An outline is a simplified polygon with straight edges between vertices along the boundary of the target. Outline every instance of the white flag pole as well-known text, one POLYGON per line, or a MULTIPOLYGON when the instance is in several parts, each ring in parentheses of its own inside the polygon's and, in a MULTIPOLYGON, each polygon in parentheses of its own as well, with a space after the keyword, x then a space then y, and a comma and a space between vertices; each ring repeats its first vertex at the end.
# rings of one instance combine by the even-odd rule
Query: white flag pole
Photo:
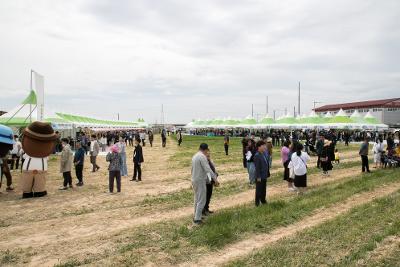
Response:
MULTIPOLYGON (((32 78, 33 74, 33 70, 31 68, 30 83, 30 89, 32 92, 33 88, 33 83, 32 78)), ((30 104, 30 114, 29 116, 30 120, 30 124, 32 121, 32 114, 31 116, 32 112, 32 105, 30 102, 29 106, 30 104)))

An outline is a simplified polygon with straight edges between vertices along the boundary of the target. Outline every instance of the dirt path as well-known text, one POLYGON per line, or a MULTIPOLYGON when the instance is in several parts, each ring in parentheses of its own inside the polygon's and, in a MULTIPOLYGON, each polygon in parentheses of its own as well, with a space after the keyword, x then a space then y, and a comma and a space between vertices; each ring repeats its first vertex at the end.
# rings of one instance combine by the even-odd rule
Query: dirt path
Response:
MULTIPOLYGON (((62 183, 61 175, 57 173, 58 167, 58 162, 50 162, 47 186, 51 203, 48 198, 33 200, 21 200, 19 192, 6 194, 1 196, 0 208, 3 210, 0 224, 7 225, 17 225, 26 222, 36 222, 60 218, 63 221, 69 215, 77 215, 85 213, 101 212, 122 209, 133 206, 146 197, 171 193, 190 188, 190 168, 171 169, 169 158, 177 152, 176 141, 168 139, 167 149, 161 147, 160 139, 157 135, 152 149, 148 145, 144 147, 145 161, 143 168, 143 182, 137 183, 129 181, 132 174, 132 167, 129 161, 132 157, 133 149, 129 146, 127 157, 128 161, 129 177, 122 177, 122 192, 116 202, 114 196, 108 194, 107 165, 102 157, 97 160, 101 168, 100 172, 90 173, 90 165, 87 158, 86 166, 84 174, 85 186, 66 192, 61 192, 57 190, 62 183), (30 214, 33 209, 35 214, 30 214)), ((228 170, 240 168, 240 163, 233 164, 226 164, 221 166, 221 172, 228 171, 225 175, 221 175, 220 179, 223 183, 240 179, 246 179, 247 175, 245 168, 240 169, 233 174, 228 170)), ((279 160, 274 160, 274 166, 279 166, 272 170, 272 174, 283 172, 279 160)), ((343 162, 353 161, 354 151, 343 155, 343 162)), ((14 183, 18 191, 19 174, 15 173, 14 183)), ((49 223, 57 224, 56 220, 49 223)))
POLYGON ((312 215, 298 222, 285 227, 278 228, 270 233, 261 235, 254 236, 251 238, 229 245, 223 249, 214 253, 208 254, 194 262, 188 262, 181 265, 182 266, 220 266, 234 260, 250 254, 284 238, 292 236, 306 229, 316 226, 334 218, 348 211, 352 208, 369 202, 375 198, 385 196, 395 192, 400 189, 400 183, 395 183, 397 184, 385 185, 372 191, 354 195, 343 202, 328 208, 315 211, 312 215), (209 261, 213 258, 212 262, 209 261))
MULTIPOLYGON (((39 223, 35 223, 13 227, 7 227, 4 231, 0 231, 0 236, 5 237, 0 243, 0 250, 11 247, 18 248, 25 248, 34 247, 37 254, 32 260, 32 266, 52 266, 54 262, 64 258, 68 255, 79 255, 87 248, 95 248, 99 249, 103 248, 104 243, 113 242, 119 233, 137 226, 190 216, 193 212, 191 206, 174 210, 174 212, 156 212, 143 216, 135 216, 131 209, 126 209, 122 215, 114 216, 113 212, 97 214, 79 215, 74 217, 75 222, 63 223, 60 225, 58 221, 39 223)), ((254 196, 254 190, 249 191, 219 199, 217 210, 232 207, 244 204, 252 201, 254 196)), ((310 175, 309 180, 310 186, 315 186, 342 179, 353 176, 356 169, 338 170, 334 176, 322 179, 320 175, 310 175)), ((273 198, 284 195, 290 194, 284 186, 280 185, 275 185, 268 188, 268 197, 273 198)), ((119 196, 114 196, 117 202, 119 196)))
MULTIPOLYGON (((23 231, 23 225, 29 222, 31 227, 38 225, 42 228, 46 228, 51 229, 51 225, 59 225, 63 223, 69 225, 73 225, 75 220, 74 216, 79 215, 83 225, 87 221, 100 217, 116 217, 126 219, 144 215, 141 210, 135 209, 135 205, 146 197, 171 193, 190 188, 190 180, 184 175, 189 175, 187 169, 174 170, 170 170, 168 166, 168 158, 175 153, 176 146, 168 150, 164 151, 160 144, 156 142, 153 148, 147 148, 146 159, 147 164, 155 166, 159 160, 161 162, 156 170, 152 170, 148 172, 145 164, 144 173, 144 180, 142 183, 130 182, 129 178, 123 178, 122 183, 123 192, 116 197, 107 193, 107 189, 100 193, 97 187, 102 186, 106 189, 107 185, 106 179, 101 180, 100 176, 105 175, 100 173, 90 174, 94 180, 88 182, 86 186, 90 186, 97 192, 80 192, 81 188, 68 192, 60 192, 56 191, 50 193, 51 202, 49 203, 48 198, 38 199, 34 201, 30 200, 12 200, 7 202, 1 202, 0 206, 6 207, 2 215, 5 225, 20 226, 19 231, 23 231), (23 212, 35 210, 35 216, 28 212, 23 212), (127 208, 130 211, 127 218, 127 208), (156 175, 157 172, 162 174, 156 175)), ((235 181, 246 180, 247 175, 244 168, 241 172, 229 173, 220 176, 220 182, 225 183, 231 181, 235 181)), ((283 168, 272 170, 272 174, 283 172, 283 168)), ((9 233, 13 228, 3 229, 0 228, 0 235, 4 230, 9 233)), ((50 187, 56 188, 58 184, 51 180, 52 184, 50 187)), ((344 161, 354 161, 354 158, 349 158, 344 161)), ((128 158, 130 158, 131 151, 129 151, 128 158)), ((174 146, 173 143, 168 146, 174 146)))

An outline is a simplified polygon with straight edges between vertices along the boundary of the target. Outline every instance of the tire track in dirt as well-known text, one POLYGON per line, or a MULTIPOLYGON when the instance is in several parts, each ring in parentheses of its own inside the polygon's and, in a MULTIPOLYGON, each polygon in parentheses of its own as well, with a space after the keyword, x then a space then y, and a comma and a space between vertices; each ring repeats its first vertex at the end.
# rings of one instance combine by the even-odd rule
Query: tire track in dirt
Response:
MULTIPOLYGON (((162 194, 169 194, 184 190, 190 189, 190 179, 185 178, 180 181, 170 182, 165 183, 159 182, 155 187, 154 183, 161 180, 153 179, 144 171, 145 179, 142 183, 129 182, 127 178, 122 178, 122 184, 123 192, 119 195, 118 202, 115 202, 115 196, 108 194, 106 190, 102 192, 79 192, 79 190, 72 192, 55 192, 49 193, 51 199, 51 203, 48 202, 48 198, 38 199, 34 201, 30 200, 13 200, 14 205, 8 205, 3 214, 3 218, 18 218, 18 221, 7 220, 9 225, 18 225, 26 221, 33 223, 41 223, 58 224, 70 220, 74 220, 67 214, 76 215, 83 213, 125 213, 125 209, 134 207, 136 202, 137 203, 149 196, 156 196, 162 194), (34 209, 37 214, 34 218, 29 212, 25 213, 22 211, 29 211, 34 209), (31 219, 26 219, 26 216, 31 217, 31 219), (77 197, 72 194, 79 195, 77 197)), ((247 179, 246 169, 240 172, 234 174, 228 173, 219 176, 222 183, 247 179)), ((163 160, 164 162, 157 170, 158 172, 168 170, 168 158, 175 153, 175 149, 170 149, 173 152, 165 153, 163 160)), ((190 176, 189 171, 185 169, 173 171, 175 177, 190 176)), ((159 150, 149 149, 149 154, 148 158, 155 161, 159 150)), ((271 174, 283 172, 283 168, 280 167, 271 171, 271 174)), ((153 148, 163 150, 161 144, 155 143, 153 148)), ((348 158, 342 162, 352 162, 358 159, 348 158)), ((103 187, 107 189, 107 183, 105 178, 103 187)), ((171 139, 167 139, 172 143, 170 146, 174 145, 171 139)), ((140 216, 139 211, 134 214, 140 216)), ((129 151, 128 157, 133 152, 129 151)), ((53 187, 58 187, 56 183, 53 187)), ((91 186, 90 181, 87 185, 91 186)))
MULTIPOLYGON (((38 221, 66 217, 61 214, 64 213, 68 214, 76 212, 76 206, 81 207, 87 210, 92 210, 95 212, 101 212, 120 209, 124 209, 131 206, 149 196, 156 196, 162 194, 169 194, 178 192, 184 190, 190 189, 190 179, 184 177, 181 181, 171 183, 154 185, 146 180, 141 183, 130 182, 127 178, 122 178, 122 184, 123 192, 120 194, 119 203, 113 203, 115 197, 109 195, 106 190, 107 186, 104 178, 103 184, 104 192, 92 192, 80 191, 80 189, 75 189, 71 192, 49 192, 49 196, 52 200, 50 205, 47 198, 33 200, 22 200, 20 199, 7 202, 8 206, 4 201, 0 206, 7 206, 3 213, 3 218, 18 217, 18 222, 13 222, 14 224, 24 220, 25 213, 21 212, 35 209, 37 215, 33 221, 38 221), (51 214, 50 219, 48 214, 51 214)), ((245 182, 247 179, 247 174, 245 168, 237 173, 233 174, 229 172, 220 176, 220 181, 223 183, 234 181, 242 178, 245 182)), ((176 170, 174 176, 179 177, 191 175, 187 170, 176 170)), ((281 167, 271 171, 272 175, 283 172, 283 168, 281 167)), ((357 161, 357 158, 350 158, 343 160, 343 163, 357 161)), ((92 186, 93 181, 89 181, 85 186, 92 186)), ((146 178, 152 179, 147 174, 146 178)), ((53 187, 58 187, 58 182, 53 187)))
MULTIPOLYGON (((70 225, 63 225, 62 229, 58 229, 58 225, 36 225, 27 231, 26 226, 16 228, 10 233, 1 233, 2 236, 10 237, 0 242, 0 250, 7 247, 22 248, 26 248, 33 245, 39 256, 34 257, 34 261, 40 265, 47 265, 54 261, 54 257, 58 258, 62 258, 66 255, 73 255, 88 247, 97 246, 99 237, 103 241, 111 242, 113 237, 125 230, 130 229, 143 225, 187 217, 193 212, 193 208, 190 206, 174 210, 174 212, 157 212, 144 216, 136 217, 128 215, 120 217, 116 217, 111 214, 106 216, 95 216, 84 221, 77 217, 76 220, 79 221, 79 225, 74 224, 70 225)), ((245 192, 219 199, 217 210, 239 206, 253 201, 254 195, 254 190, 250 190, 245 192)), ((331 182, 340 180, 354 175, 355 168, 342 170, 335 172, 335 177, 321 178, 319 174, 309 176, 309 185, 313 187, 331 182)), ((275 185, 268 188, 268 197, 273 198, 282 195, 290 195, 286 188, 281 185, 275 185)))
MULTIPOLYGON (((11 226, 4 229, 0 229, 0 235, 4 237, 10 237, 20 234, 26 233, 25 240, 33 228, 37 229, 40 237, 36 238, 31 236, 30 242, 40 241, 43 236, 48 236, 48 240, 55 238, 59 238, 63 233, 70 238, 92 235, 96 232, 102 233, 107 226, 117 231, 130 226, 141 225, 144 223, 151 223, 159 221, 177 218, 189 215, 192 211, 192 206, 176 209, 173 213, 169 212, 155 212, 149 215, 139 216, 135 213, 129 213, 130 209, 119 209, 118 213, 114 210, 97 213, 90 213, 67 218, 60 218, 44 221, 29 223, 29 229, 27 229, 26 224, 11 226), (61 231, 54 233, 54 229, 61 225, 65 225, 61 231), (74 225, 78 216, 79 218, 79 226, 74 225), (73 230, 74 235, 67 234, 73 230), (102 221, 97 220, 101 217, 102 221), (96 221, 95 225, 92 224, 96 221)), ((254 196, 254 189, 225 197, 218 200, 218 209, 222 209, 239 205, 250 201, 254 196)), ((347 177, 353 175, 353 169, 344 169, 336 172, 334 177, 321 178, 321 174, 314 174, 309 176, 309 185, 313 186, 322 184, 347 177)), ((281 184, 276 184, 268 187, 268 196, 271 197, 285 193, 288 189, 281 184)), ((2 240, 0 243, 0 249, 4 242, 10 244, 11 240, 2 240)), ((116 194, 111 196, 117 201, 119 195, 116 194)), ((25 242, 21 242, 21 245, 25 242)))
POLYGON ((194 262, 187 262, 179 266, 220 266, 255 252, 284 238, 292 236, 306 229, 311 228, 333 219, 342 214, 357 206, 371 202, 375 198, 386 196, 399 190, 400 190, 400 183, 396 183, 397 184, 384 185, 372 191, 354 195, 347 199, 343 202, 328 208, 319 209, 312 213, 314 214, 304 219, 290 225, 276 229, 270 233, 255 236, 229 245, 224 248, 213 253, 208 254, 194 262), (209 259, 213 259, 211 263, 209 259))

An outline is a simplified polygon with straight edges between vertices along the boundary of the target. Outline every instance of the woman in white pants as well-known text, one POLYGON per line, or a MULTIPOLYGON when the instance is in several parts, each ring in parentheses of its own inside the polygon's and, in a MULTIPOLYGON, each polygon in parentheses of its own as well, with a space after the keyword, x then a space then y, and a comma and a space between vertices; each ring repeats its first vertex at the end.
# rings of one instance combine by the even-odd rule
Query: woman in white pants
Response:
POLYGON ((382 138, 378 138, 374 144, 372 151, 374 156, 374 161, 375 165, 374 168, 378 168, 378 164, 380 166, 382 165, 381 160, 382 152, 384 151, 384 147, 382 138))

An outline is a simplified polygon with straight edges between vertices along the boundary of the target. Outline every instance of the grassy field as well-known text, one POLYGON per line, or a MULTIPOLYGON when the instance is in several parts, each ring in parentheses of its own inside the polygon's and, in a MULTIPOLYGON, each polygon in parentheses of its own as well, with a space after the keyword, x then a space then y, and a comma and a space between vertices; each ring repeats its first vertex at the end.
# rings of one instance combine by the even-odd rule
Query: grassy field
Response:
MULTIPOLYGON (((346 266, 399 266, 400 173, 398 169, 379 169, 370 174, 361 174, 357 143, 347 147, 338 143, 338 148, 342 155, 342 163, 335 166, 330 177, 323 178, 313 157, 309 165, 309 192, 301 197, 287 191, 287 185, 282 179, 282 168, 279 155, 280 147, 274 148, 272 174, 268 182, 268 204, 257 208, 253 204, 254 188, 248 185, 248 175, 242 164, 241 138, 231 138, 229 156, 225 155, 222 137, 205 137, 185 136, 182 144, 179 148, 173 135, 169 137, 166 149, 161 147, 160 137, 156 135, 154 148, 144 147, 143 183, 129 182, 130 176, 122 178, 122 194, 107 194, 107 167, 104 158, 99 157, 100 172, 92 174, 87 161, 84 174, 85 187, 66 191, 57 191, 63 180, 58 172, 58 157, 51 157, 47 185, 49 196, 41 199, 21 200, 18 186, 19 173, 13 173, 16 192, 0 194, 2 212, 0 223, 0 266, 140 266, 144 265, 173 266, 179 265, 190 266, 318 266, 323 265, 346 266), (211 206, 216 212, 207 218, 204 225, 197 227, 192 226, 193 198, 190 182, 190 160, 201 142, 208 143, 220 175, 221 187, 215 189, 211 206), (304 223, 311 226, 300 231, 289 230, 304 223)), ((132 174, 132 162, 128 160, 128 171, 132 174)), ((128 159, 132 158, 132 148, 128 148, 128 159)))

